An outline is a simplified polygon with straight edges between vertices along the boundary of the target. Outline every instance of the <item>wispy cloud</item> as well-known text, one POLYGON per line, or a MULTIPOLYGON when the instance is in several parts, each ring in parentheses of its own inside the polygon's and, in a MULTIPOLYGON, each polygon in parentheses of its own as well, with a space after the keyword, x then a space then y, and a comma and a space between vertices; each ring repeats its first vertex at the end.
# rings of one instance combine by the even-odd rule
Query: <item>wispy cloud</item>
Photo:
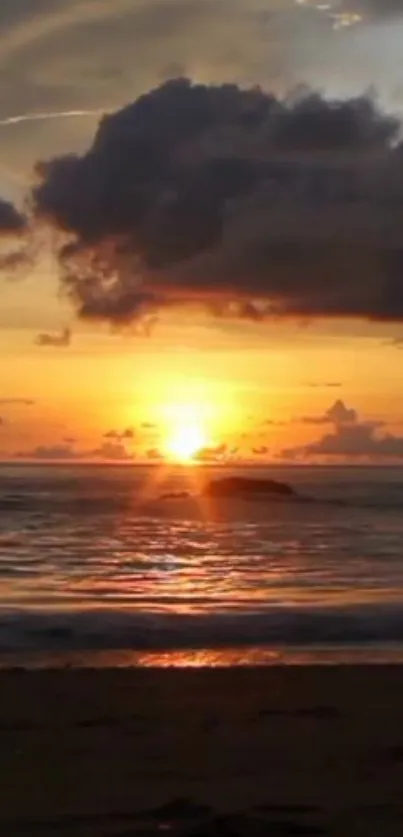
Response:
POLYGON ((34 406, 36 402, 32 399, 24 398, 16 397, 18 398, 0 398, 0 406, 34 406))
POLYGON ((1 127, 14 125, 27 122, 32 122, 54 120, 77 118, 102 115, 106 112, 102 109, 97 109, 93 110, 75 110, 56 112, 35 112, 16 115, 0 119, 0 125, 1 127))

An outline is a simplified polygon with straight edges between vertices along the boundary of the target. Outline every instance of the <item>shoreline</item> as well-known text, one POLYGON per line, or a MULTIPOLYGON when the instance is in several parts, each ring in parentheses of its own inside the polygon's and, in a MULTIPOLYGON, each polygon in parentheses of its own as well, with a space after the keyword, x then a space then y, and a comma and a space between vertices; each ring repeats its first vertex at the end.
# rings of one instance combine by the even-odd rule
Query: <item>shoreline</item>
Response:
POLYGON ((22 651, 0 651, 0 673, 15 669, 35 671, 74 669, 102 670, 129 669, 137 670, 148 669, 166 670, 211 669, 238 669, 289 667, 353 666, 357 667, 398 666, 403 665, 403 642, 378 643, 301 645, 297 646, 261 645, 140 649, 50 649, 22 651))
POLYGON ((118 669, 0 670, 0 833, 15 836, 36 834, 99 837, 160 834, 163 829, 174 835, 200 835, 327 834, 335 837, 401 835, 403 824, 403 669, 402 665, 318 665, 182 669, 118 669))

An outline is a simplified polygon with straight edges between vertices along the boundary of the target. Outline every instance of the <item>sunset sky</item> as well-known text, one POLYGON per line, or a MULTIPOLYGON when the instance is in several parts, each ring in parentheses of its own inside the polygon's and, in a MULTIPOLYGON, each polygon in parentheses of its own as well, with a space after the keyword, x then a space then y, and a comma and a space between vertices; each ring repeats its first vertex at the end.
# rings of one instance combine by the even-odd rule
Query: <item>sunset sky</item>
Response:
POLYGON ((403 460, 403 151, 400 120, 403 116, 402 0, 336 0, 328 4, 290 0, 2 0, 0 10, 0 429, 1 460, 126 461, 195 455, 196 459, 302 462, 395 462, 403 460))

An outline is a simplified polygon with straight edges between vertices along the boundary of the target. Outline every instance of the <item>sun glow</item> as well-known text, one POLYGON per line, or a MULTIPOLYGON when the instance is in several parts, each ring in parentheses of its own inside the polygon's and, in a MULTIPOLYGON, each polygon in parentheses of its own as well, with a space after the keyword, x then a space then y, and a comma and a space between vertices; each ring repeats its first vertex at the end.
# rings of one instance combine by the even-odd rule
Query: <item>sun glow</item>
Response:
POLYGON ((200 451, 209 444, 209 440, 206 425, 206 420, 201 405, 193 404, 177 404, 167 407, 165 421, 166 426, 163 450, 166 457, 173 460, 184 463, 191 463, 200 451))

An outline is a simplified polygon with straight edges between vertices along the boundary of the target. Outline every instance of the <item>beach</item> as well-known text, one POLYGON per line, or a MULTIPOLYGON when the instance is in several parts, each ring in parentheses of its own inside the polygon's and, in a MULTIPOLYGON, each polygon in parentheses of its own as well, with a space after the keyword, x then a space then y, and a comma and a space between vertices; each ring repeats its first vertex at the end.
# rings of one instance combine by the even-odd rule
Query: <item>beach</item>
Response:
POLYGON ((399 666, 293 666, 250 668, 202 669, 105 669, 3 670, 0 674, 0 835, 93 835, 99 837, 148 834, 249 835, 321 834, 326 835, 401 835, 403 827, 403 668, 399 666))

